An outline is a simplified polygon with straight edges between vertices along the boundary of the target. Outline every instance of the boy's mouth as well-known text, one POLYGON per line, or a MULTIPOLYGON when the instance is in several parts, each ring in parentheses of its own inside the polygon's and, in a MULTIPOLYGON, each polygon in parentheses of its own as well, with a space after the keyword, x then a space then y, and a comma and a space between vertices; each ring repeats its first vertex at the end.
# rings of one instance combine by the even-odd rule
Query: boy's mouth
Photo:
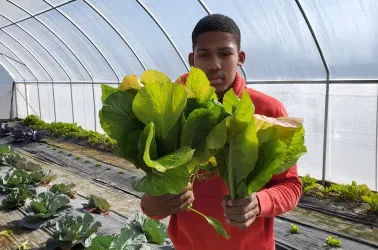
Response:
POLYGON ((218 73, 214 74, 208 74, 207 76, 212 85, 215 84, 222 82, 223 79, 225 78, 223 74, 221 73, 218 73))

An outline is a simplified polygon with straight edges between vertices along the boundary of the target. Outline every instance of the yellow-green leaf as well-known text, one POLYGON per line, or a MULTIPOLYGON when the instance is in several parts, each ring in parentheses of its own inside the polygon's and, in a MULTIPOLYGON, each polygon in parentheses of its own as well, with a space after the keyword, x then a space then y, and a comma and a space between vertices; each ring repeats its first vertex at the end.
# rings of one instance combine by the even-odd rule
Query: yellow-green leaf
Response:
POLYGON ((171 82, 171 81, 168 76, 161 72, 154 70, 146 70, 142 75, 140 80, 142 84, 155 83, 166 83, 171 82))
POLYGON ((141 86, 139 82, 138 77, 135 75, 129 75, 124 77, 123 81, 119 87, 119 88, 121 91, 125 91, 130 89, 134 89, 138 90, 142 87, 141 86))
POLYGON ((214 95, 215 91, 215 88, 211 86, 209 81, 205 74, 201 69, 193 67, 191 67, 186 83, 186 87, 189 93, 189 97, 193 96, 198 99, 199 103, 205 103, 211 100, 214 95))

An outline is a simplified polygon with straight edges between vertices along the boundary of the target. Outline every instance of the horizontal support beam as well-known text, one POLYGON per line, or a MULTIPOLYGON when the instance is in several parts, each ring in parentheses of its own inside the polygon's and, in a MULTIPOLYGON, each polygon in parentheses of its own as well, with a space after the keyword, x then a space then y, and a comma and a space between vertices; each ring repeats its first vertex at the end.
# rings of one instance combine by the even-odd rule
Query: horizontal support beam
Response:
MULTIPOLYGON (((249 84, 326 84, 326 80, 250 80, 245 83, 249 84)), ((378 79, 358 79, 352 80, 348 79, 350 80, 330 80, 329 83, 334 84, 378 84, 378 79)), ((92 84, 92 82, 90 81, 73 81, 75 82, 70 82, 74 85, 75 84, 92 84)), ((117 82, 93 82, 93 84, 120 84, 117 82)), ((54 84, 69 84, 71 83, 69 82, 55 82, 54 80, 54 84)), ((36 83, 35 81, 26 81, 25 83, 31 84, 36 83)), ((49 81, 37 81, 40 83, 52 83, 49 81)))

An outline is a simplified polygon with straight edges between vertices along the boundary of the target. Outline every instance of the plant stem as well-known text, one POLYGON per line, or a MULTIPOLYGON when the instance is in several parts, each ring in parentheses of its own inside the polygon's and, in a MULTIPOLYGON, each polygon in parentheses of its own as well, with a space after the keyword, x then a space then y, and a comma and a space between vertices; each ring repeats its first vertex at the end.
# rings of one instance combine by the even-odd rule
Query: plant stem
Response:
MULTIPOLYGON (((231 198, 234 199, 236 195, 235 196, 234 182, 234 178, 232 166, 232 158, 229 153, 228 158, 228 164, 227 168, 228 172, 228 183, 229 185, 231 198)), ((232 147, 232 140, 230 143, 230 150, 232 147)))
POLYGON ((197 210, 195 210, 195 209, 191 207, 190 210, 206 218, 208 217, 197 210))

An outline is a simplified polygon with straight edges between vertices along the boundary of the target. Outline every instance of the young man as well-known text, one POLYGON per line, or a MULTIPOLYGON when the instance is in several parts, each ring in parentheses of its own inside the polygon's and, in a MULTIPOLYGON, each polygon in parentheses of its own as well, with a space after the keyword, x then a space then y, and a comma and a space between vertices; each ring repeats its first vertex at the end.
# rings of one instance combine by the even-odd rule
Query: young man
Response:
MULTIPOLYGON (((273 218, 294 208, 301 195, 301 183, 297 173, 297 169, 294 165, 290 170, 279 175, 274 176, 271 180, 263 189, 247 198, 230 200, 225 198, 229 192, 228 187, 219 175, 205 177, 195 182, 192 190, 190 183, 180 195, 173 195, 169 194, 157 197, 145 194, 141 202, 142 210, 149 216, 156 219, 161 219, 171 215, 169 226, 169 235, 174 245, 177 250, 226 250, 270 250, 275 249, 273 223, 273 218), (224 226, 230 237, 229 241, 218 235, 214 229, 199 215, 185 210, 192 202, 194 208, 219 220, 224 226)), ((228 17, 217 14, 204 17, 198 22, 193 31, 192 36, 193 52, 189 56, 190 65, 202 69, 206 74, 211 84, 215 89, 220 101, 227 90, 232 88, 240 98, 243 90, 247 90, 255 106, 255 113, 271 117, 287 116, 285 109, 279 101, 269 96, 247 87, 244 81, 238 72, 237 67, 243 64, 246 56, 244 52, 240 50, 240 31, 235 22, 228 17)), ((182 80, 186 81, 187 75, 183 75, 182 80)))

